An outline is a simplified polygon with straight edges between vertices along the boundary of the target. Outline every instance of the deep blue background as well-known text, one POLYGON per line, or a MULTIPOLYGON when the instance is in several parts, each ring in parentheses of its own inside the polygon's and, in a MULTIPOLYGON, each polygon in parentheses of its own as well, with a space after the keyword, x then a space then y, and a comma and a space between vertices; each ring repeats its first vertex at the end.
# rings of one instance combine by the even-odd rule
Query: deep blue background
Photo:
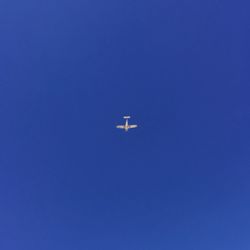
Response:
POLYGON ((81 0, 66 1, 2 0, 0 4, 0 242, 1 250, 42 250, 46 249, 103 250, 250 250, 250 72, 250 34, 249 1, 151 0, 81 0), (115 125, 123 122, 122 115, 132 115, 131 121, 138 124, 140 128, 127 132, 115 129, 115 125))

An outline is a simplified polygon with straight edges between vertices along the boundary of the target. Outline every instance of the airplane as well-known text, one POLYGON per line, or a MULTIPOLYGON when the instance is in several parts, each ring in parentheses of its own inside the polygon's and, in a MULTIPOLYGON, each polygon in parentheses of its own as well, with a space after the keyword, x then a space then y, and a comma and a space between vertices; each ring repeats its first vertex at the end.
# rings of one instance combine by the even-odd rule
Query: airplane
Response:
POLYGON ((124 129, 126 132, 130 129, 139 127, 136 125, 129 125, 128 123, 128 119, 130 119, 130 116, 126 116, 122 117, 127 121, 125 121, 125 125, 117 125, 116 128, 120 129, 124 129))

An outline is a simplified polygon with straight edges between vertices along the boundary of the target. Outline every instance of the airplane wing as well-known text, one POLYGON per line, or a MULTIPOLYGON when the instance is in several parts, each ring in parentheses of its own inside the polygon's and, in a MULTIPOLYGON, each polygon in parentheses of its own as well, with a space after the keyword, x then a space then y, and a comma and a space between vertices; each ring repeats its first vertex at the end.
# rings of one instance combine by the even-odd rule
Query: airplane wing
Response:
POLYGON ((135 125, 129 125, 129 128, 137 128, 139 126, 135 125))
POLYGON ((116 128, 120 129, 124 129, 126 127, 123 125, 117 125, 116 128))

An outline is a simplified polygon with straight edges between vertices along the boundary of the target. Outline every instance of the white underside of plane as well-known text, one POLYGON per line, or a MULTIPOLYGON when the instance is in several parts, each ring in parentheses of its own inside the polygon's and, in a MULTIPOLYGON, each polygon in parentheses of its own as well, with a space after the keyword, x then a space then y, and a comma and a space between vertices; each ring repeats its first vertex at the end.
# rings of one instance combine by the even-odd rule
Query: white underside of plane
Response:
POLYGON ((126 116, 122 117, 125 119, 125 124, 123 125, 117 125, 116 128, 120 129, 124 129, 126 132, 130 129, 136 128, 139 126, 135 125, 131 125, 128 123, 128 119, 130 119, 130 116, 126 116))

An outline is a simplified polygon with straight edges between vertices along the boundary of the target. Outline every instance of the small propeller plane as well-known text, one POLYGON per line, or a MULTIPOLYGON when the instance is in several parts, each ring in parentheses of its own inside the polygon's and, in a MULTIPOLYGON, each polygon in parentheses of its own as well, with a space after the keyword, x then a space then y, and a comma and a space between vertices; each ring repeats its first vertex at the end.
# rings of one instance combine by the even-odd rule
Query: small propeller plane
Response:
POLYGON ((115 127, 119 129, 123 129, 127 132, 129 129, 136 128, 137 128, 137 125, 129 125, 128 123, 128 119, 130 119, 130 116, 126 116, 122 117, 127 121, 125 121, 125 125, 118 125, 115 127))

